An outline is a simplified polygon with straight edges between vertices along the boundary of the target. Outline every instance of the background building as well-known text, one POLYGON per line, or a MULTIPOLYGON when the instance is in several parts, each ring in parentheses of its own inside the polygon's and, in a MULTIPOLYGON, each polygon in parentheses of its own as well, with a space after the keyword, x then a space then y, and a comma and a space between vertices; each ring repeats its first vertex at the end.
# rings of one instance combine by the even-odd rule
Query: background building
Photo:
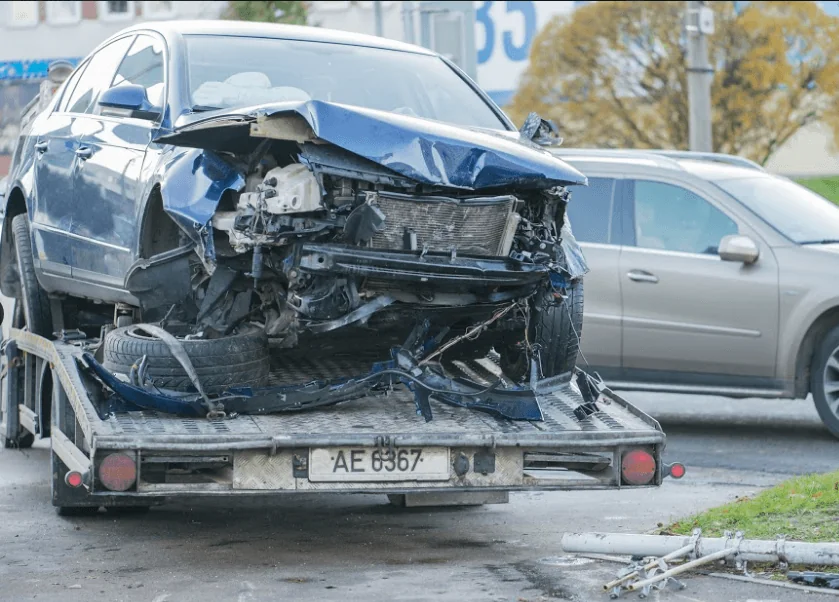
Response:
POLYGON ((36 95, 41 81, 46 78, 48 65, 54 60, 63 59, 76 63, 107 37, 129 25, 148 20, 183 18, 218 18, 228 3, 224 1, 168 1, 164 0, 144 1, 138 0, 109 1, 13 0, 0 2, 0 176, 7 172, 11 154, 17 135, 21 109, 36 95))

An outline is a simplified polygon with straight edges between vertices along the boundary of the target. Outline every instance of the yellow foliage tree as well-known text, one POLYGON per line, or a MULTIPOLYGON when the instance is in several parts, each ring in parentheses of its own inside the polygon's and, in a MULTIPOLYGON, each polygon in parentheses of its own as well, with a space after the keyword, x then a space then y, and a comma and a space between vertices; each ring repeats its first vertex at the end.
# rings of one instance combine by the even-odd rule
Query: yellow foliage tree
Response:
MULTIPOLYGON (((554 17, 534 39, 529 65, 507 112, 520 124, 530 110, 555 121, 568 146, 619 148, 688 148, 688 111, 684 19, 685 2, 678 1, 597 2, 580 7, 569 17, 554 17)), ((751 2, 737 11, 734 2, 709 2, 715 13, 715 33, 709 38, 710 60, 715 72, 712 86, 713 144, 716 151, 743 155, 763 163, 801 127, 819 120, 830 126, 835 140, 839 140, 839 19, 826 15, 814 1, 751 2)))

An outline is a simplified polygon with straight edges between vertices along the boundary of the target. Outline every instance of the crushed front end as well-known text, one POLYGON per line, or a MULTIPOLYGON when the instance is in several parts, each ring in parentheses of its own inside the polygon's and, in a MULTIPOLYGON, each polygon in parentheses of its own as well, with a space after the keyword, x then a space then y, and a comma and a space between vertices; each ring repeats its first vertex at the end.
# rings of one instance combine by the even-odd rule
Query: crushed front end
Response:
MULTIPOLYGON (((128 275, 127 286, 144 304, 143 314, 186 325, 193 337, 224 337, 243 328, 262 328, 276 354, 337 355, 365 350, 400 370, 405 385, 419 369, 430 391, 438 385, 457 390, 449 376, 428 374, 429 357, 439 362, 486 357, 491 351, 511 383, 534 383, 545 378, 573 376, 573 365, 562 375, 539 358, 544 346, 568 343, 540 339, 532 314, 559 304, 588 269, 564 213, 570 196, 566 184, 585 184, 585 177, 527 140, 459 128, 312 101, 293 110, 261 109, 235 119, 227 115, 182 128, 167 140, 177 146, 204 147, 182 153, 191 163, 190 174, 204 173, 218 199, 210 216, 205 199, 187 200, 173 196, 184 170, 173 169, 163 189, 163 207, 184 231, 182 247, 137 262, 128 275), (362 133, 322 126, 338 117, 341 123, 366 123, 386 141, 377 146, 350 136, 362 133), (209 146, 221 137, 227 146, 209 146)), ((521 417, 535 418, 536 410, 524 410, 521 417)))

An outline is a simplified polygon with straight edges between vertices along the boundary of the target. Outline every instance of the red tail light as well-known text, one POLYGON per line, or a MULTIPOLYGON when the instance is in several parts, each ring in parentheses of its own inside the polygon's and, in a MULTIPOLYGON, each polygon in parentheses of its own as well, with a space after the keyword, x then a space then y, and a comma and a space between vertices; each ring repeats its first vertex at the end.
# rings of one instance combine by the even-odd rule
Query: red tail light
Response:
POLYGON ((623 456, 621 466, 621 472, 624 482, 631 485, 645 485, 650 483, 654 479, 656 472, 656 464, 655 459, 649 452, 642 450, 635 450, 627 452, 623 456))
POLYGON ((76 471, 71 471, 65 474, 65 483, 72 488, 76 488, 80 487, 83 483, 83 478, 82 474, 76 471))
POLYGON ((115 453, 107 456, 103 459, 99 467, 99 478, 102 484, 108 489, 112 491, 126 491, 134 485, 137 475, 136 461, 131 457, 122 453, 115 453))

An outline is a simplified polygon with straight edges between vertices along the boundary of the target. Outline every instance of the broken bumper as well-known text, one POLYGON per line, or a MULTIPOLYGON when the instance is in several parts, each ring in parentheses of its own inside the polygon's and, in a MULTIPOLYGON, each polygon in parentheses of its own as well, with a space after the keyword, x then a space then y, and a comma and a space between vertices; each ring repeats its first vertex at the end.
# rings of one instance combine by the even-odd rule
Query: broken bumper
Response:
MULTIPOLYGON (((230 388, 219 398, 211 400, 196 394, 185 394, 124 382, 98 363, 89 352, 83 354, 84 364, 114 394, 109 401, 107 413, 148 410, 187 417, 220 417, 238 414, 263 414, 311 410, 346 402, 377 394, 384 395, 396 385, 404 385, 413 393, 416 413, 429 422, 433 419, 430 397, 444 404, 489 413, 499 418, 511 420, 543 421, 540 397, 567 386, 572 374, 537 381, 533 379, 528 385, 510 385, 501 378, 489 386, 463 378, 452 377, 438 368, 419 364, 405 352, 395 350, 392 360, 374 364, 368 373, 347 378, 259 388, 230 388)), ((578 370, 576 381, 585 403, 573 411, 579 421, 598 410, 594 404, 600 392, 598 382, 578 370)))
POLYGON ((351 275, 373 279, 436 285, 462 291, 466 288, 494 289, 501 287, 520 287, 538 284, 548 278, 549 268, 545 265, 520 262, 510 258, 459 257, 454 254, 441 253, 368 249, 331 244, 320 244, 306 243, 300 244, 289 268, 312 274, 351 275))

